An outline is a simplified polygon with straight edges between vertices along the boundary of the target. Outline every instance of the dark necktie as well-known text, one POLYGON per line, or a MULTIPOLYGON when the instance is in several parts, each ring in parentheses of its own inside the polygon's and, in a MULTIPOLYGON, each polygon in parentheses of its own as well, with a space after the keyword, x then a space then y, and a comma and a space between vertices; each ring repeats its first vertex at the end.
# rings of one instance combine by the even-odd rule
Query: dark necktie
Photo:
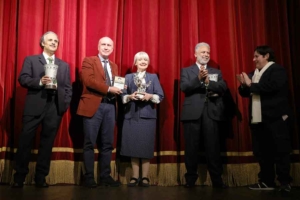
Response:
POLYGON ((104 69, 106 80, 105 81, 108 86, 111 86, 111 83, 109 75, 107 68, 107 63, 108 61, 107 60, 103 60, 104 64, 104 69))

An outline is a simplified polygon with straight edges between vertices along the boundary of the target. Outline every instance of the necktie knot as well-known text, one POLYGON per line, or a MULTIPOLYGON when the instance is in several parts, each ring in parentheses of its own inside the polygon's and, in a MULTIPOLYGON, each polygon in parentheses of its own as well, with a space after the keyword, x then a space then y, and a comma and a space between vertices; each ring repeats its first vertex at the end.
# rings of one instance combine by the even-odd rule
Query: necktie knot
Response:
POLYGON ((49 57, 47 58, 50 64, 52 64, 53 60, 53 58, 51 57, 49 57))

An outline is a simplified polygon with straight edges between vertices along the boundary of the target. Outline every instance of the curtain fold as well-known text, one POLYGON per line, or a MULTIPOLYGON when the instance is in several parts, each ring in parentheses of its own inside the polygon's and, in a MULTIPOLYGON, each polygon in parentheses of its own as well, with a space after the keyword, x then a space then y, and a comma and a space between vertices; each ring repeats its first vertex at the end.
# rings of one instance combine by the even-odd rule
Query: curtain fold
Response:
MULTIPOLYGON (((223 77, 228 86, 229 109, 235 117, 221 126, 222 144, 222 157, 224 164, 224 180, 230 185, 244 185, 254 183, 257 179, 258 167, 252 154, 251 137, 248 125, 248 100, 242 99, 238 94, 237 89, 239 85, 236 79, 236 74, 252 71, 255 67, 252 60, 254 47, 268 43, 275 51, 277 62, 285 67, 289 75, 290 101, 295 114, 293 138, 292 171, 296 185, 300 185, 299 166, 299 118, 300 106, 298 70, 299 61, 298 57, 300 40, 296 36, 300 34, 299 25, 299 1, 267 0, 254 0, 250 1, 230 0, 109 0, 4 0, 0 2, 0 124, 0 182, 10 182, 13 168, 13 161, 22 127, 22 116, 26 94, 26 90, 20 86, 17 80, 25 57, 34 54, 39 54, 43 51, 39 46, 40 37, 47 31, 53 31, 58 34, 60 41, 58 50, 55 55, 69 63, 73 92, 70 108, 63 117, 54 145, 50 173, 47 180, 50 184, 63 183, 80 184, 84 170, 82 159, 83 134, 81 117, 76 112, 81 93, 80 71, 83 57, 97 55, 98 40, 105 35, 114 40, 114 51, 110 58, 117 64, 121 76, 136 70, 133 64, 133 56, 140 51, 146 51, 150 57, 149 71, 158 75, 166 97, 158 107, 158 114, 155 150, 155 157, 151 160, 150 173, 151 183, 161 185, 175 185, 184 183, 184 147, 183 130, 180 120, 180 116, 184 95, 180 90, 180 70, 195 62, 194 49, 197 42, 208 42, 211 47, 211 66, 222 70, 223 77)), ((119 118, 116 124, 115 139, 115 147, 111 164, 113 176, 120 179, 123 184, 129 180, 131 171, 128 158, 120 157, 119 152, 122 124, 122 104, 118 105, 119 118)), ((204 153, 199 151, 199 177, 198 184, 211 184, 205 166, 204 153)), ((39 129, 33 145, 32 158, 27 183, 32 183, 39 140, 39 129)), ((95 161, 97 161, 98 151, 95 147, 95 161)), ((95 169, 95 175, 99 172, 95 169)))
POLYGON ((12 142, 11 138, 14 138, 14 134, 15 130, 14 125, 14 115, 13 111, 15 106, 14 102, 15 96, 14 92, 15 90, 16 66, 17 32, 16 34, 17 18, 17 12, 18 7, 17 0, 13 0, 11 1, 1 1, 0 4, 0 183, 3 180, 7 180, 10 176, 9 170, 10 162, 13 158, 12 149, 12 142))

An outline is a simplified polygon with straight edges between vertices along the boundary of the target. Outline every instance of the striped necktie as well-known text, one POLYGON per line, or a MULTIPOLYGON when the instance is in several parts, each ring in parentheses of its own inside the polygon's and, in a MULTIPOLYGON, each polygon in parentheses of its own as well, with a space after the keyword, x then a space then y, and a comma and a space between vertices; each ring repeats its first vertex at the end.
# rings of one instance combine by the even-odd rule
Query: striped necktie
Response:
POLYGON ((104 62, 104 69, 106 80, 105 81, 108 86, 111 86, 111 83, 109 74, 107 69, 107 65, 108 61, 106 60, 101 61, 104 62))

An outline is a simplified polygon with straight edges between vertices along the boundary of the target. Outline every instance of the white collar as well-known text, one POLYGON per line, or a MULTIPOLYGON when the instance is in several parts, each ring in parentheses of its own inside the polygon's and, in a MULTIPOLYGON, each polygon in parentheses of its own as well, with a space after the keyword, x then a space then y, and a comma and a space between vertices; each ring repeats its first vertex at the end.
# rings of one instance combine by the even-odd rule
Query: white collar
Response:
MULTIPOLYGON (((197 61, 196 64, 200 70, 200 66, 201 66, 197 61)), ((205 64, 204 67, 204 69, 207 69, 207 64, 205 64)))
POLYGON ((55 61, 55 55, 54 54, 51 56, 50 56, 44 52, 42 53, 47 63, 49 63, 48 57, 49 59, 49 57, 53 58, 53 64, 55 61))
POLYGON ((106 61, 104 60, 108 61, 109 64, 109 59, 107 58, 108 59, 104 59, 99 53, 98 56, 100 58, 101 62, 106 61))

